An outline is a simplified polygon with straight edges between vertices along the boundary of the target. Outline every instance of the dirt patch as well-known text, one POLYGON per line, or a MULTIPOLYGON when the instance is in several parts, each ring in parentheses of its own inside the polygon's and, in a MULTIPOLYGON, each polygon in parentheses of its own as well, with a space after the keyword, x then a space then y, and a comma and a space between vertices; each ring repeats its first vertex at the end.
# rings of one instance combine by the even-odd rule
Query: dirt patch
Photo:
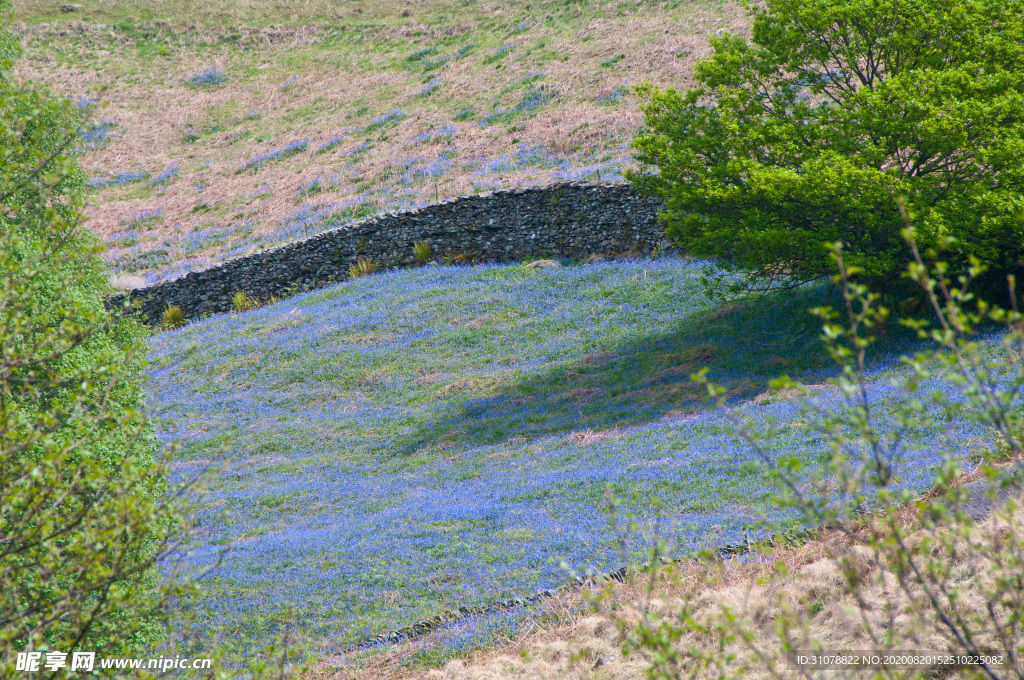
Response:
POLYGON ((615 359, 619 358, 619 355, 612 352, 599 352, 583 357, 579 363, 583 366, 597 366, 606 364, 615 359))
POLYGON ((491 321, 491 317, 489 315, 485 315, 476 318, 468 322, 465 327, 471 329, 479 329, 490 321, 491 321))
POLYGON ((677 405, 681 402, 686 403, 695 403, 703 400, 707 393, 705 387, 688 381, 682 381, 671 384, 633 390, 623 394, 618 401, 651 406, 665 406, 668 402, 677 405))
POLYGON ((458 382, 451 383, 442 388, 441 393, 443 396, 447 396, 464 392, 473 388, 474 384, 470 381, 456 381, 458 382))
POLYGON ((720 356, 720 352, 716 346, 709 344, 702 344, 690 348, 679 354, 680 360, 695 363, 709 363, 717 360, 720 356))
POLYGON ((574 402, 577 406, 582 406, 587 404, 604 393, 600 388, 593 387, 585 388, 580 387, 557 395, 560 400, 570 401, 574 402))
POLYGON ((727 304, 714 310, 705 316, 705 321, 718 321, 727 318, 733 314, 738 310, 738 304, 727 304))
POLYGON ((791 400, 814 393, 834 388, 835 387, 826 383, 816 384, 805 385, 795 388, 790 388, 773 393, 769 390, 762 392, 753 398, 751 402, 759 404, 772 400, 791 400))
POLYGON ((564 438, 564 443, 572 445, 585 446, 598 442, 612 440, 620 438, 623 433, 619 430, 595 431, 589 429, 571 433, 564 438))

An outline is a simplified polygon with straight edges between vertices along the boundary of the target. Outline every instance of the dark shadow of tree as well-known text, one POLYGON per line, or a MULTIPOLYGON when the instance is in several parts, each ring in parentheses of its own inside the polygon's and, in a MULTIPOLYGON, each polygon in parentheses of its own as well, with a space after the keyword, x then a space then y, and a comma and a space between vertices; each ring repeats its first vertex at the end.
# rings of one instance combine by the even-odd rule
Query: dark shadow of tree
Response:
MULTIPOLYGON (((766 390, 770 380, 784 374, 808 382, 820 382, 839 372, 821 340, 821 321, 809 312, 810 308, 838 303, 839 297, 832 285, 818 285, 727 304, 710 313, 683 318, 671 332, 643 337, 610 351, 593 354, 535 376, 504 384, 492 395, 453 402, 444 415, 418 429, 398 446, 399 456, 427 449, 452 449, 504 442, 515 438, 529 440, 560 433, 617 428, 647 424, 668 416, 682 416, 708 407, 705 388, 692 382, 690 375, 707 366, 710 379, 727 389, 730 400, 750 398, 766 390)), ((920 349, 913 333, 896 325, 868 351, 871 366, 920 349)))

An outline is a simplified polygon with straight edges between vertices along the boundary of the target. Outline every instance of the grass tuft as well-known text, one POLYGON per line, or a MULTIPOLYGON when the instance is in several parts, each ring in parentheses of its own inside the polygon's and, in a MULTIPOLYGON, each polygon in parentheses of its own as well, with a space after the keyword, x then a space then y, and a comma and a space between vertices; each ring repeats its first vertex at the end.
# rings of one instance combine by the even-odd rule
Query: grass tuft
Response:
POLYGON ((243 290, 238 290, 232 297, 233 310, 238 313, 249 311, 257 307, 256 301, 248 297, 246 292, 243 290))
POLYGON ((219 87, 223 85, 227 82, 227 75, 215 67, 209 67, 203 71, 192 74, 182 81, 185 85, 194 89, 211 89, 219 87))
POLYGON ((365 129, 366 132, 371 132, 392 125, 396 124, 408 117, 406 113, 399 109, 394 109, 377 118, 372 119, 365 129))
POLYGON ((419 97, 427 97, 434 93, 442 84, 442 79, 438 76, 432 78, 427 84, 422 87, 419 93, 419 97))
POLYGON ((103 120, 89 126, 81 132, 82 153, 106 148, 113 138, 112 132, 120 125, 116 120, 103 120))
POLYGON ((505 44, 494 50, 487 53, 482 61, 486 65, 491 64, 507 56, 512 51, 513 45, 505 44))
POLYGON ((429 46, 421 49, 406 57, 406 62, 411 63, 421 61, 428 57, 438 54, 438 49, 433 46, 429 46))
POLYGON ((348 137, 345 135, 339 135, 331 138, 319 146, 313 155, 318 155, 324 153, 333 149, 344 142, 348 137))
POLYGON ((360 257, 355 263, 350 264, 349 269, 349 276, 353 279, 368 276, 378 271, 378 267, 369 260, 360 257))
POLYGON ((179 305, 169 305, 164 311, 162 315, 162 326, 164 329, 171 330, 184 326, 186 322, 184 316, 183 311, 179 305))
POLYGON ((95 190, 118 186, 122 187, 128 185, 145 181, 150 178, 150 173, 140 166, 140 170, 122 172, 112 177, 94 177, 86 181, 86 186, 95 190))
POLYGON ((431 255, 432 253, 430 243, 426 241, 420 241, 414 244, 414 253, 416 261, 421 264, 425 264, 430 261, 431 255))
POLYGON ((179 172, 178 164, 172 163, 166 166, 164 171, 155 176, 150 180, 150 184, 162 188, 166 187, 178 174, 179 172))
POLYGON ((254 172, 271 163, 279 161, 303 152, 308 148, 309 138, 301 140, 297 140, 288 144, 284 148, 270 152, 258 155, 250 159, 239 168, 238 172, 242 172, 246 170, 253 170, 254 172))

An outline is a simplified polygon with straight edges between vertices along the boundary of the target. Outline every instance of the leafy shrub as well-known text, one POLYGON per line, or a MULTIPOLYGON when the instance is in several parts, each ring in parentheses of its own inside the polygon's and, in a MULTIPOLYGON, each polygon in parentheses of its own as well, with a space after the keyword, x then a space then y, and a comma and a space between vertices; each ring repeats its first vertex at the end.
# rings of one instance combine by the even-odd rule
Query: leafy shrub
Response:
POLYGON ((162 314, 162 327, 171 330, 184 326, 186 322, 183 311, 179 305, 168 305, 162 314))
POLYGON ((819 244, 843 240, 845 258, 880 293, 901 281, 902 265, 911 256, 899 234, 903 224, 892 197, 903 196, 916 223, 923 251, 941 247, 944 236, 957 238, 945 255, 956 272, 966 272, 972 255, 990 266, 980 285, 1005 292, 1005 277, 1024 256, 1021 222, 1024 217, 1024 169, 1017 150, 1024 144, 1024 118, 1004 113, 1024 105, 1024 2, 984 0, 964 4, 948 0, 884 0, 870 5, 851 0, 823 4, 810 0, 769 0, 763 9, 755 11, 752 43, 729 34, 712 40, 714 55, 695 68, 697 87, 685 93, 646 86, 645 125, 634 141, 638 161, 659 173, 630 173, 632 182, 665 197, 664 223, 686 253, 727 258, 740 270, 752 270, 761 282, 785 278, 794 284, 829 276, 832 264, 819 244))
MULTIPOLYGON (((80 141, 79 113, 30 82, 22 85, 11 73, 18 46, 0 22, 0 210, 0 305, 4 320, 0 334, 0 462, 0 659, 0 676, 13 676, 17 650, 50 649, 70 654, 77 650, 103 650, 103 654, 136 654, 162 638, 162 614, 153 565, 179 527, 165 497, 165 471, 157 461, 154 431, 146 415, 140 380, 146 332, 135 320, 105 310, 103 296, 109 291, 108 272, 95 254, 96 238, 79 226, 85 182, 73 154, 80 141)), ((0 21, 6 23, 11 4, 0 0, 0 21)))
POLYGON ((350 264, 349 269, 349 276, 353 279, 369 275, 375 273, 378 269, 378 267, 370 261, 360 257, 355 263, 350 264))
POLYGON ((420 241, 414 244, 414 253, 416 261, 421 264, 429 262, 431 255, 431 247, 429 242, 425 241, 420 241))

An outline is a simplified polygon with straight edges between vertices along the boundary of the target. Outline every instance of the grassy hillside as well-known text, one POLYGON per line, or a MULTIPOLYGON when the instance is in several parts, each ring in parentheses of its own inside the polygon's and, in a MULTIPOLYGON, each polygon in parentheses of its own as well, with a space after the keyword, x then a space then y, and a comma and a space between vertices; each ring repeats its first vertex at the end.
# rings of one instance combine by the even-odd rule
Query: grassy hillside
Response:
MULTIPOLYGON (((523 266, 437 267, 372 276, 247 313, 210 319, 154 338, 153 405, 172 424, 164 435, 183 444, 176 471, 184 477, 208 467, 192 568, 210 565, 223 545, 238 542, 209 583, 202 621, 223 625, 254 644, 280 628, 265 624, 296 616, 303 634, 337 663, 366 663, 373 650, 343 657, 340 652, 370 636, 430 618, 448 609, 522 596, 566 581, 560 564, 606 571, 642 554, 659 534, 675 553, 706 545, 736 544, 790 523, 771 499, 780 487, 722 417, 706 409, 688 375, 706 365, 762 430, 772 431, 771 455, 797 455, 811 462, 832 453, 816 434, 806 430, 799 402, 766 398, 766 380, 782 369, 818 384, 830 373, 813 321, 803 310, 826 299, 821 288, 715 309, 699 284, 703 264, 679 258, 534 270, 523 266), (621 516, 634 515, 635 526, 608 524, 608 492, 622 499, 621 516)), ((557 612, 541 607, 505 612, 446 629, 402 658, 405 664, 438 662, 550 622, 557 612)), ((930 442, 942 432, 965 457, 986 435, 966 421, 953 427, 923 421, 907 438, 897 485, 923 488, 940 460, 930 442)), ((892 418, 903 396, 889 384, 893 353, 908 347, 896 333, 875 356, 872 398, 892 418)), ((819 398, 838 414, 843 409, 837 392, 823 385, 819 398)))
POLYGON ((498 188, 574 180, 619 180, 631 161, 627 145, 641 118, 630 86, 647 79, 660 84, 684 85, 715 31, 746 32, 750 23, 737 4, 704 0, 660 2, 556 1, 504 4, 490 1, 377 3, 341 2, 222 2, 85 0, 66 13, 64 1, 22 1, 14 3, 28 57, 21 64, 23 76, 44 80, 89 111, 93 125, 82 145, 95 192, 86 223, 108 243, 107 255, 124 287, 173 276, 254 250, 293 240, 370 214, 498 188))
MULTIPOLYGON (((784 372, 814 385, 818 402, 839 416, 843 409, 810 307, 835 302, 834 291, 816 286, 717 307, 700 283, 708 264, 680 257, 534 270, 523 266, 429 267, 362 278, 242 314, 216 317, 152 336, 151 405, 164 422, 162 438, 182 445, 172 468, 179 481, 201 475, 195 542, 184 568, 197 573, 233 546, 192 608, 201 629, 256 646, 293 624, 322 660, 357 674, 379 663, 408 672, 575 620, 583 610, 571 596, 466 620, 405 646, 350 651, 360 641, 455 608, 521 596, 566 582, 563 566, 607 570, 641 554, 659 537, 675 555, 699 546, 733 544, 790 526, 792 519, 772 502, 779 480, 705 403, 689 376, 705 366, 758 431, 771 434, 769 454, 820 461, 831 452, 810 428, 800 402, 768 393, 767 380, 784 372), (617 524, 609 523, 608 498, 622 499, 617 524)), ((74 99, 91 121, 82 141, 82 163, 93 180, 87 225, 102 237, 119 286, 138 286, 309 235, 371 214, 499 188, 581 179, 618 181, 632 162, 627 144, 642 119, 631 86, 643 80, 684 87, 715 31, 747 32, 750 23, 734 2, 688 2, 403 0, 396 3, 250 0, 20 1, 15 5, 26 56, 18 68, 74 99)), ((917 413, 895 473, 897 487, 925 488, 938 461, 937 440, 968 461, 989 436, 959 412, 956 399, 948 411, 917 413)), ((907 404, 891 381, 901 373, 895 357, 915 346, 896 326, 871 357, 871 397, 884 426, 907 404)), ((557 678, 567 645, 544 672, 557 678)), ((920 391, 950 392, 937 378, 920 391)))

